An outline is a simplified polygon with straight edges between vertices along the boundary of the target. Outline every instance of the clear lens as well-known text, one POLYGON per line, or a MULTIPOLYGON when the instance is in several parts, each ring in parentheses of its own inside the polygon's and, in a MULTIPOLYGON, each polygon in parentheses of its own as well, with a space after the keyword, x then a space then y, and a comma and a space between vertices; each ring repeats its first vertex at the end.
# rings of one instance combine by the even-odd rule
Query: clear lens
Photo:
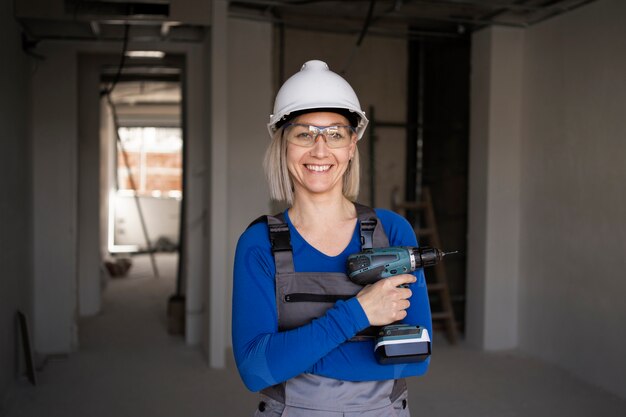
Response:
POLYGON ((318 137, 322 135, 328 147, 333 148, 341 148, 349 145, 351 140, 354 129, 350 126, 318 126, 294 123, 285 124, 284 130, 286 137, 289 142, 299 146, 308 147, 314 146, 318 137))

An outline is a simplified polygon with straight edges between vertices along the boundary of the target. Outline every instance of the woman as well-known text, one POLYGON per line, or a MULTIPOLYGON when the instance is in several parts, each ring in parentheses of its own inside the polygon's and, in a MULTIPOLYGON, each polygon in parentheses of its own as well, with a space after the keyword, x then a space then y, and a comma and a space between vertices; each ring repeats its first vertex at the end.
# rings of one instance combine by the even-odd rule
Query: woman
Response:
POLYGON ((423 272, 395 276, 364 287, 351 283, 345 274, 347 257, 367 246, 416 246, 416 238, 410 225, 400 216, 388 210, 373 210, 355 203, 359 186, 359 163, 357 141, 362 137, 368 121, 351 86, 321 61, 309 61, 280 88, 268 126, 272 140, 265 157, 265 168, 273 199, 287 201, 289 208, 280 215, 263 217, 248 228, 240 238, 235 257, 233 303, 233 346, 236 362, 243 381, 251 391, 261 391, 261 401, 255 416, 332 416, 356 414, 366 416, 408 416, 407 393, 403 377, 422 375, 427 371, 428 362, 382 365, 375 360, 373 338, 367 336, 372 326, 383 326, 397 321, 424 326, 431 332, 431 317, 423 272))

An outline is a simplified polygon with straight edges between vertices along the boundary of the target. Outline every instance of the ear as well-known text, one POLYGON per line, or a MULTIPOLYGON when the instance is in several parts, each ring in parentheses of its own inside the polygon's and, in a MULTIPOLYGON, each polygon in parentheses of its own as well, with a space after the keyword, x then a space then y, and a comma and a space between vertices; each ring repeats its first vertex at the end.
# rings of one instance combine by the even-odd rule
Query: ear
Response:
POLYGON ((356 135, 354 134, 352 137, 352 141, 350 145, 350 151, 349 155, 351 161, 353 159, 356 149, 358 140, 356 135))

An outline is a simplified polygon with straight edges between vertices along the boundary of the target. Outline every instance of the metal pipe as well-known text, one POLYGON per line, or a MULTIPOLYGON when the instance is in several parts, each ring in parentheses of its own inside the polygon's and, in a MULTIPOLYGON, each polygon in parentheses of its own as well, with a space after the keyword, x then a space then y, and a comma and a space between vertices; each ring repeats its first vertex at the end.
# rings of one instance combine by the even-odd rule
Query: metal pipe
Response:
POLYGON ((375 195, 376 197, 375 188, 376 169, 375 166, 375 143, 376 137, 375 130, 377 123, 375 118, 375 114, 374 107, 370 105, 369 110, 370 123, 369 136, 369 166, 370 170, 369 174, 370 186, 370 207, 375 207, 375 195))
POLYGON ((424 126, 424 87, 425 69, 424 65, 425 61, 425 49, 424 42, 420 42, 419 53, 418 80, 417 127, 416 172, 415 197, 414 201, 421 201, 422 195, 423 163, 424 126))
POLYGON ((515 4, 499 2, 478 2, 474 0, 413 0, 413 3, 435 4, 439 5, 460 6, 476 6, 488 8, 494 8, 498 9, 505 8, 516 11, 530 11, 530 12, 543 10, 551 8, 551 6, 538 6, 519 4, 515 4))
MULTIPOLYGON (((423 168, 424 116, 424 76, 425 48, 424 41, 409 41, 408 83, 407 110, 406 160, 405 202, 416 202, 421 201, 423 168)), ((416 212, 406 211, 406 219, 415 227, 419 227, 419 217, 416 212)))
MULTIPOLYGON (((490 25, 507 27, 524 28, 528 27, 527 23, 510 22, 502 21, 496 21, 489 18, 482 17, 478 18, 465 18, 443 17, 416 16, 412 16, 412 18, 425 21, 444 22, 463 24, 486 25, 490 25)), ((392 12, 384 17, 390 19, 406 21, 408 16, 406 14, 392 12)))
MULTIPOLYGON (((408 126, 406 133, 405 152, 405 184, 404 201, 415 201, 416 178, 417 136, 418 138, 417 127, 418 97, 417 93, 418 85, 418 77, 416 76, 419 66, 418 60, 419 58, 418 52, 422 41, 410 40, 408 44, 407 86, 407 113, 406 118, 408 126)), ((405 215, 410 224, 414 224, 414 213, 407 210, 405 215)))
MULTIPOLYGON (((283 24, 285 28, 289 28, 307 31, 328 33, 353 35, 359 33, 359 29, 353 29, 336 26, 323 27, 318 24, 309 24, 302 22, 296 23, 292 23, 266 15, 261 15, 254 13, 230 12, 229 17, 247 20, 283 24)), ((415 39, 421 37, 456 38, 462 35, 456 32, 444 32, 430 31, 410 29, 396 30, 385 28, 370 27, 368 31, 369 35, 374 36, 407 39, 415 39)), ((307 18, 302 16, 303 20, 307 18)), ((312 19, 308 18, 309 22, 312 19)))
POLYGON ((362 28, 356 43, 348 57, 347 61, 343 68, 340 72, 340 74, 345 75, 348 69, 351 64, 354 57, 359 49, 362 42, 372 22, 373 13, 375 8, 376 0, 371 0, 367 14, 362 28))
MULTIPOLYGON (((186 197, 189 185, 186 177, 188 165, 188 157, 187 153, 188 149, 186 142, 188 128, 187 125, 187 102, 186 98, 187 84, 187 72, 185 67, 181 68, 181 80, 180 84, 181 96, 181 108, 182 146, 181 152, 182 160, 182 169, 181 182, 182 194, 180 207, 179 220, 178 254, 176 280, 176 296, 181 298, 184 294, 185 266, 185 259, 186 249, 185 249, 187 214, 187 201, 186 197)), ((186 66, 186 60, 182 65, 186 66)))
POLYGON ((533 20, 528 24, 534 25, 562 14, 576 9, 591 3, 595 2, 597 0, 583 0, 583 1, 572 6, 559 7, 556 11, 538 19, 533 20))

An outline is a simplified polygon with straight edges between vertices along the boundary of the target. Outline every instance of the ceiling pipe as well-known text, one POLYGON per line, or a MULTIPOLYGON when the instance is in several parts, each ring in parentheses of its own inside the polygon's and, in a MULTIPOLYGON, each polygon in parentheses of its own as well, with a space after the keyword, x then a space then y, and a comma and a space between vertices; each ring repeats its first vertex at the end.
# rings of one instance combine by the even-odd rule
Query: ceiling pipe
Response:
POLYGON ((440 5, 457 6, 478 7, 500 9, 509 9, 513 11, 522 11, 535 12, 551 8, 551 5, 543 6, 536 6, 521 4, 499 2, 499 3, 490 2, 488 3, 469 0, 413 0, 412 3, 433 4, 440 5))
POLYGON ((569 12, 594 2, 597 0, 583 0, 583 1, 572 6, 560 7, 558 11, 538 19, 532 21, 529 25, 534 25, 542 22, 565 13, 569 12))
POLYGON ((373 14, 376 4, 376 0, 371 0, 370 3, 363 27, 360 33, 356 43, 352 50, 344 67, 339 74, 345 75, 356 53, 360 47, 365 36, 372 22, 373 14))
MULTIPOLYGON (((249 14, 231 11, 228 17, 255 21, 259 21, 280 24, 284 24, 285 28, 289 28, 317 32, 355 35, 359 33, 359 29, 355 29, 332 27, 321 27, 319 24, 315 25, 314 24, 290 23, 282 19, 278 19, 271 16, 260 15, 256 14, 249 14)), ((457 32, 437 32, 433 31, 401 30, 395 30, 384 28, 370 27, 369 34, 373 36, 400 38, 423 38, 427 37, 440 38, 456 38, 460 36, 457 32)))

